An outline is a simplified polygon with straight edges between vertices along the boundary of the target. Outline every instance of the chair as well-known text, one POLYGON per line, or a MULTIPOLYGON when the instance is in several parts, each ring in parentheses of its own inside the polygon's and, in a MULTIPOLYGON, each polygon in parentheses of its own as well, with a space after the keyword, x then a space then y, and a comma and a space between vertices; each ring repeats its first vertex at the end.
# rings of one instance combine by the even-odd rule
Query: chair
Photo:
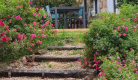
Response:
MULTIPOLYGON (((80 8, 79 12, 74 12, 73 15, 76 16, 72 18, 71 21, 71 28, 73 23, 74 25, 74 27, 76 23, 77 25, 77 29, 80 25, 81 24, 82 26, 83 23, 82 18, 83 10, 81 9, 80 8), (73 18, 73 22, 72 20, 73 18)), ((84 7, 84 5, 79 6, 82 7, 84 7)))
MULTIPOLYGON (((72 28, 72 24, 77 24, 77 27, 78 29, 81 23, 81 27, 83 23, 82 19, 83 20, 82 14, 83 16, 83 10, 81 9, 80 8, 79 12, 74 12, 74 17, 75 15, 73 23, 71 20, 71 26, 72 28)), ((80 7, 84 7, 84 5, 80 5, 80 7)), ((88 14, 88 12, 84 13, 87 14, 88 14)), ((88 9, 89 9, 89 8, 88 7, 88 9)), ((86 20, 86 19, 85 18, 85 20, 86 20)))
MULTIPOLYGON (((51 14, 49 5, 47 5, 46 8, 47 12, 49 13, 53 20, 54 18, 55 20, 55 14, 51 14)), ((59 14, 57 14, 57 18, 59 18, 59 14)))

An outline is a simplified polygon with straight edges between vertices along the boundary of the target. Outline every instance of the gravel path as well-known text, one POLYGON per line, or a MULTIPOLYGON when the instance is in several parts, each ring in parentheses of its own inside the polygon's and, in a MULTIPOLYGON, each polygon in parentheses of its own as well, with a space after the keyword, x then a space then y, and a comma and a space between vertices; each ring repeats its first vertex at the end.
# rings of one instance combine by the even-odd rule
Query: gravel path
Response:
POLYGON ((61 51, 50 51, 45 54, 42 54, 42 56, 50 56, 63 57, 74 57, 72 56, 77 57, 81 56, 82 55, 79 55, 84 53, 84 50, 76 50, 78 51, 74 50, 63 50, 61 51))

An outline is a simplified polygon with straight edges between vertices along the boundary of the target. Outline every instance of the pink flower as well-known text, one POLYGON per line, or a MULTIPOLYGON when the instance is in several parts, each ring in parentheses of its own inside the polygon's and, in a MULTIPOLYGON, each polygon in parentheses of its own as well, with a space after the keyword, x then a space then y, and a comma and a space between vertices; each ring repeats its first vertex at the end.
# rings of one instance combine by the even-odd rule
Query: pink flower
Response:
POLYGON ((32 52, 32 48, 30 48, 30 52, 32 52))
POLYGON ((36 11, 38 11, 38 8, 36 8, 36 11))
POLYGON ((45 37, 44 33, 43 35, 42 33, 42 37, 45 37))
POLYGON ((33 22, 33 25, 36 26, 36 22, 33 22))
POLYGON ((33 13, 33 16, 36 16, 36 13, 33 13))
POLYGON ((98 35, 98 33, 95 34, 98 35))
POLYGON ((38 13, 39 16, 42 14, 38 13))
POLYGON ((10 27, 8 26, 7 26, 3 29, 6 30, 10 27))
POLYGON ((8 22, 11 23, 13 21, 11 20, 8 22))
POLYGON ((86 57, 82 58, 85 60, 86 60, 86 57))
POLYGON ((18 41, 21 41, 23 39, 23 35, 19 34, 18 35, 18 41))
POLYGON ((3 37, 2 40, 2 42, 6 42, 7 41, 7 37, 3 37))
POLYGON ((54 33, 55 36, 57 33, 54 33))
POLYGON ((89 67, 91 67, 91 64, 89 64, 89 67))
POLYGON ((43 43, 39 40, 38 43, 41 44, 43 43))
POLYGON ((93 28, 93 26, 90 27, 93 28))
POLYGON ((104 69, 101 70, 104 71, 104 69))
POLYGON ((39 38, 42 36, 38 35, 39 38))
POLYGON ((43 16, 46 17, 46 15, 43 16))
POLYGON ((51 24, 52 27, 55 25, 51 24))
POLYGON ((42 7, 39 8, 42 9, 42 7))
POLYGON ((101 71, 98 75, 98 76, 102 76, 102 72, 101 71))
POLYGON ((29 13, 28 9, 27 12, 28 13, 29 13))
POLYGON ((125 27, 125 30, 128 31, 128 27, 125 27))
POLYGON ((7 17, 10 18, 10 15, 7 17))
POLYGON ((137 18, 132 19, 135 21, 137 21, 137 18))
POLYGON ((42 28, 45 26, 41 25, 42 28))
POLYGON ((85 65, 87 65, 87 61, 84 61, 85 65))
POLYGON ((116 32, 116 30, 113 31, 116 32))
POLYGON ((131 23, 134 25, 135 25, 135 23, 131 23))
POLYGON ((129 49, 132 50, 132 48, 129 49))
POLYGON ((125 26, 122 26, 123 29, 125 29, 125 26))
POLYGON ((125 32, 124 34, 123 32, 123 36, 126 36, 125 32))
POLYGON ((0 26, 4 26, 4 23, 0 21, 0 26))
POLYGON ((96 55, 98 55, 98 52, 96 52, 96 55))
POLYGON ((47 26, 47 23, 45 23, 44 26, 47 26))
MULTIPOLYGON (((45 22, 48 23, 49 23, 49 21, 45 22)), ((52 26, 52 25, 51 24, 51 26, 52 26)))
POLYGON ((15 17, 17 18, 15 19, 20 19, 20 15, 19 15, 15 17))
POLYGON ((25 28, 27 25, 28 24, 24 24, 25 28))
POLYGON ((20 5, 21 9, 23 6, 24 5, 20 5))
POLYGON ((46 33, 46 38, 48 36, 46 33))
POLYGON ((29 2, 29 4, 32 4, 32 2, 29 2))
POLYGON ((113 50, 116 52, 118 50, 113 50))
POLYGON ((134 71, 137 71, 137 68, 134 68, 134 71))
POLYGON ((15 32, 18 30, 14 29, 15 32))
POLYGON ((22 18, 19 19, 22 20, 22 18))
POLYGON ((35 44, 31 44, 31 45, 33 48, 35 44))
POLYGON ((30 38, 32 39, 37 36, 35 35, 37 34, 31 34, 30 38))
POLYGON ((116 57, 119 59, 120 59, 120 57, 116 57))
POLYGON ((19 6, 16 6, 17 9, 19 9, 19 6))

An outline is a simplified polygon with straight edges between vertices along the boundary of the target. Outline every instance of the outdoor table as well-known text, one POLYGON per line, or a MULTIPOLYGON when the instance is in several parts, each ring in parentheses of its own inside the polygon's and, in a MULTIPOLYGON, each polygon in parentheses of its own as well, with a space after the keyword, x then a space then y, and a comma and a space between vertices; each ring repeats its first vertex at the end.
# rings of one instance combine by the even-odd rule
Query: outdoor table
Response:
POLYGON ((86 28, 86 20, 85 22, 86 17, 84 7, 54 7, 49 9, 51 10, 49 11, 54 11, 55 13, 55 28, 58 29, 58 22, 56 21, 58 21, 57 17, 57 13, 68 13, 73 11, 77 11, 81 9, 83 10, 83 16, 82 14, 83 23, 83 27, 86 28))

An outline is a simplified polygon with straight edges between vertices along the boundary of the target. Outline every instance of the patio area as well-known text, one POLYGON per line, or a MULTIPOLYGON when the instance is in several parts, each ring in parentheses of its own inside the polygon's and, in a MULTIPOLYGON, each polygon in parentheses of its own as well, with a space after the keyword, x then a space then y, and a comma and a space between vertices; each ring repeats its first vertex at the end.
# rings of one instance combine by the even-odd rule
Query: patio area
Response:
MULTIPOLYGON (((66 1, 66 0, 61 1, 61 3, 58 2, 58 0, 52 0, 51 3, 44 4, 43 7, 46 12, 50 15, 52 19, 52 23, 54 24, 56 30, 57 29, 70 29, 74 28, 72 29, 77 28, 87 28, 88 21, 87 20, 88 13, 87 12, 87 0, 81 0, 81 3, 84 3, 82 4, 79 4, 75 5, 77 6, 73 5, 73 1, 77 1, 75 0, 70 0, 66 1), (70 4, 65 4, 68 3, 70 4)), ((34 5, 38 6, 35 4, 34 4, 34 5)), ((32 0, 34 1, 36 0, 32 0)), ((80 1, 78 2, 80 3, 80 1)))

